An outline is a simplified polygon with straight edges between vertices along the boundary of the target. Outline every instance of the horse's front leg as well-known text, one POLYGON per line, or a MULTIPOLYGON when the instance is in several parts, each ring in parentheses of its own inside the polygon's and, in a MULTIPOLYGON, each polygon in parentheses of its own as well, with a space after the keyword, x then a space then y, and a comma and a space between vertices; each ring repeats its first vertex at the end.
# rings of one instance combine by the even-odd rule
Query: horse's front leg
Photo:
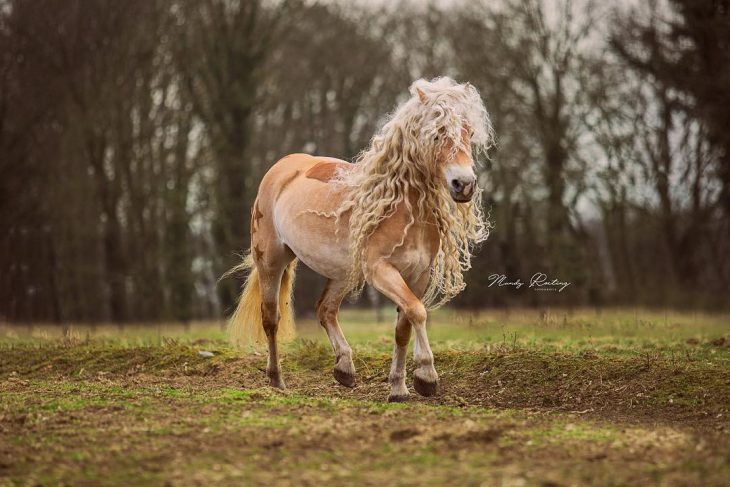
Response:
POLYGON ((411 334, 411 325, 404 313, 399 308, 395 329, 395 341, 391 369, 389 375, 389 382, 392 389, 387 402, 403 402, 407 400, 410 395, 405 382, 407 349, 411 334))
MULTIPOLYGON (((370 279, 373 286, 396 304, 406 320, 414 329, 416 336, 414 348, 414 359, 416 366, 414 373, 414 387, 419 394, 426 396, 433 396, 438 390, 438 376, 434 367, 433 355, 428 340, 426 329, 427 312, 423 304, 405 282, 399 271, 389 263, 381 261, 370 268, 370 279)), ((391 371, 396 380, 400 369, 404 375, 406 339, 404 345, 400 347, 396 336, 396 345, 393 358, 394 362, 391 371)), ((391 383, 391 395, 402 395, 401 384, 394 379, 391 383)), ((398 334, 398 327, 401 323, 400 318, 396 328, 396 335, 398 334)))

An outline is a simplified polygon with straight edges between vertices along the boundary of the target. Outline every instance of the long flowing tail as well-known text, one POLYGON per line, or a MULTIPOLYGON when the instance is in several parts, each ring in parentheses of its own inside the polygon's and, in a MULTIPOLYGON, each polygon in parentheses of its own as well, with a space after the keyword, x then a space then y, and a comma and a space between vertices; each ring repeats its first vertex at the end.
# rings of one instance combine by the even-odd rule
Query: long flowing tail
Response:
MULTIPOLYGON (((266 343, 266 337, 263 327, 261 307, 262 301, 258 270, 256 267, 252 256, 248 254, 241 263, 233 268, 224 275, 228 276, 243 271, 250 271, 245 283, 236 308, 228 322, 228 330, 229 338, 234 345, 239 348, 245 348, 246 346, 266 343)), ((293 300, 293 288, 297 262, 296 258, 287 267, 283 274, 279 294, 279 311, 280 317, 278 326, 277 339, 281 341, 289 341, 295 337, 295 333, 292 304, 293 300)))

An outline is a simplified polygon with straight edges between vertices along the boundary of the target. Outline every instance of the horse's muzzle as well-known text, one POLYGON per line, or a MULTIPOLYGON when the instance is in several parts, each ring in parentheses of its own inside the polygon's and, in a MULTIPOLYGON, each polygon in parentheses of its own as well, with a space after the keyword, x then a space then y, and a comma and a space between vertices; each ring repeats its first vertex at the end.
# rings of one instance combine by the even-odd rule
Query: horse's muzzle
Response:
POLYGON ((450 181, 449 187, 450 193, 454 201, 461 203, 469 202, 472 198, 475 192, 476 184, 476 178, 469 179, 455 178, 450 181))

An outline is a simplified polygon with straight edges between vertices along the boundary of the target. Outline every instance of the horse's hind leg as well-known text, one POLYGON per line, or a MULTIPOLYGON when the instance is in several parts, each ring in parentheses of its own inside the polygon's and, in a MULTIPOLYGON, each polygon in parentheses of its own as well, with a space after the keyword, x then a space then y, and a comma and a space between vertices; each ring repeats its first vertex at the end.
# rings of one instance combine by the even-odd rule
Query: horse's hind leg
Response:
POLYGON ((329 280, 317 304, 317 314, 321 325, 325 328, 333 348, 335 355, 334 377, 339 383, 347 387, 353 387, 355 382, 355 370, 352 358, 352 351, 340 327, 337 317, 340 305, 346 291, 346 287, 344 282, 329 280))
POLYGON ((262 301, 261 308, 263 326, 267 338, 268 350, 269 351, 266 372, 271 386, 284 389, 285 385, 282 379, 278 356, 278 350, 276 337, 278 328, 279 317, 278 302, 279 288, 284 269, 261 269, 259 275, 262 301))
POLYGON ((293 259, 293 255, 284 247, 273 243, 263 250, 258 247, 254 247, 254 257, 258 274, 261 296, 261 302, 262 324, 267 338, 268 350, 268 358, 266 372, 271 386, 284 389, 286 385, 282 379, 278 356, 277 334, 280 317, 279 306, 280 289, 283 275, 288 265, 293 259))

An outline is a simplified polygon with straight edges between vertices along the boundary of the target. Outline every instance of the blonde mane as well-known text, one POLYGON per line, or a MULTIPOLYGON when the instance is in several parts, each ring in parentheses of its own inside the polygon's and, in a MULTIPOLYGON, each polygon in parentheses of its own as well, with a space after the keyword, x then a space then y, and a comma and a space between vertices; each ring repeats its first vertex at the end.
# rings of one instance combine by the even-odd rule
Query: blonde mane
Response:
POLYGON ((364 284, 364 265, 368 240, 381 222, 393 214, 401 203, 405 205, 409 219, 400 241, 395 244, 391 252, 401 246, 409 229, 417 219, 435 223, 440 234, 440 248, 432 268, 428 287, 422 300, 427 307, 436 308, 447 302, 465 288, 463 273, 471 267, 471 259, 474 246, 488 237, 490 225, 481 208, 481 189, 477 189, 471 202, 458 204, 454 202, 445 186, 438 156, 447 144, 452 158, 462 146, 462 131, 465 126, 472 130, 471 142, 474 156, 485 153, 493 144, 493 131, 487 111, 476 89, 469 84, 459 84, 444 76, 430 81, 422 79, 414 82, 409 89, 412 96, 392 113, 383 127, 373 138, 369 147, 356 158, 354 170, 339 173, 338 182, 349 188, 343 204, 333 215, 338 221, 345 213, 350 212, 349 223, 350 249, 353 260, 348 279, 349 289, 357 295, 364 284), (417 197, 415 204, 407 197, 412 191, 417 197))

